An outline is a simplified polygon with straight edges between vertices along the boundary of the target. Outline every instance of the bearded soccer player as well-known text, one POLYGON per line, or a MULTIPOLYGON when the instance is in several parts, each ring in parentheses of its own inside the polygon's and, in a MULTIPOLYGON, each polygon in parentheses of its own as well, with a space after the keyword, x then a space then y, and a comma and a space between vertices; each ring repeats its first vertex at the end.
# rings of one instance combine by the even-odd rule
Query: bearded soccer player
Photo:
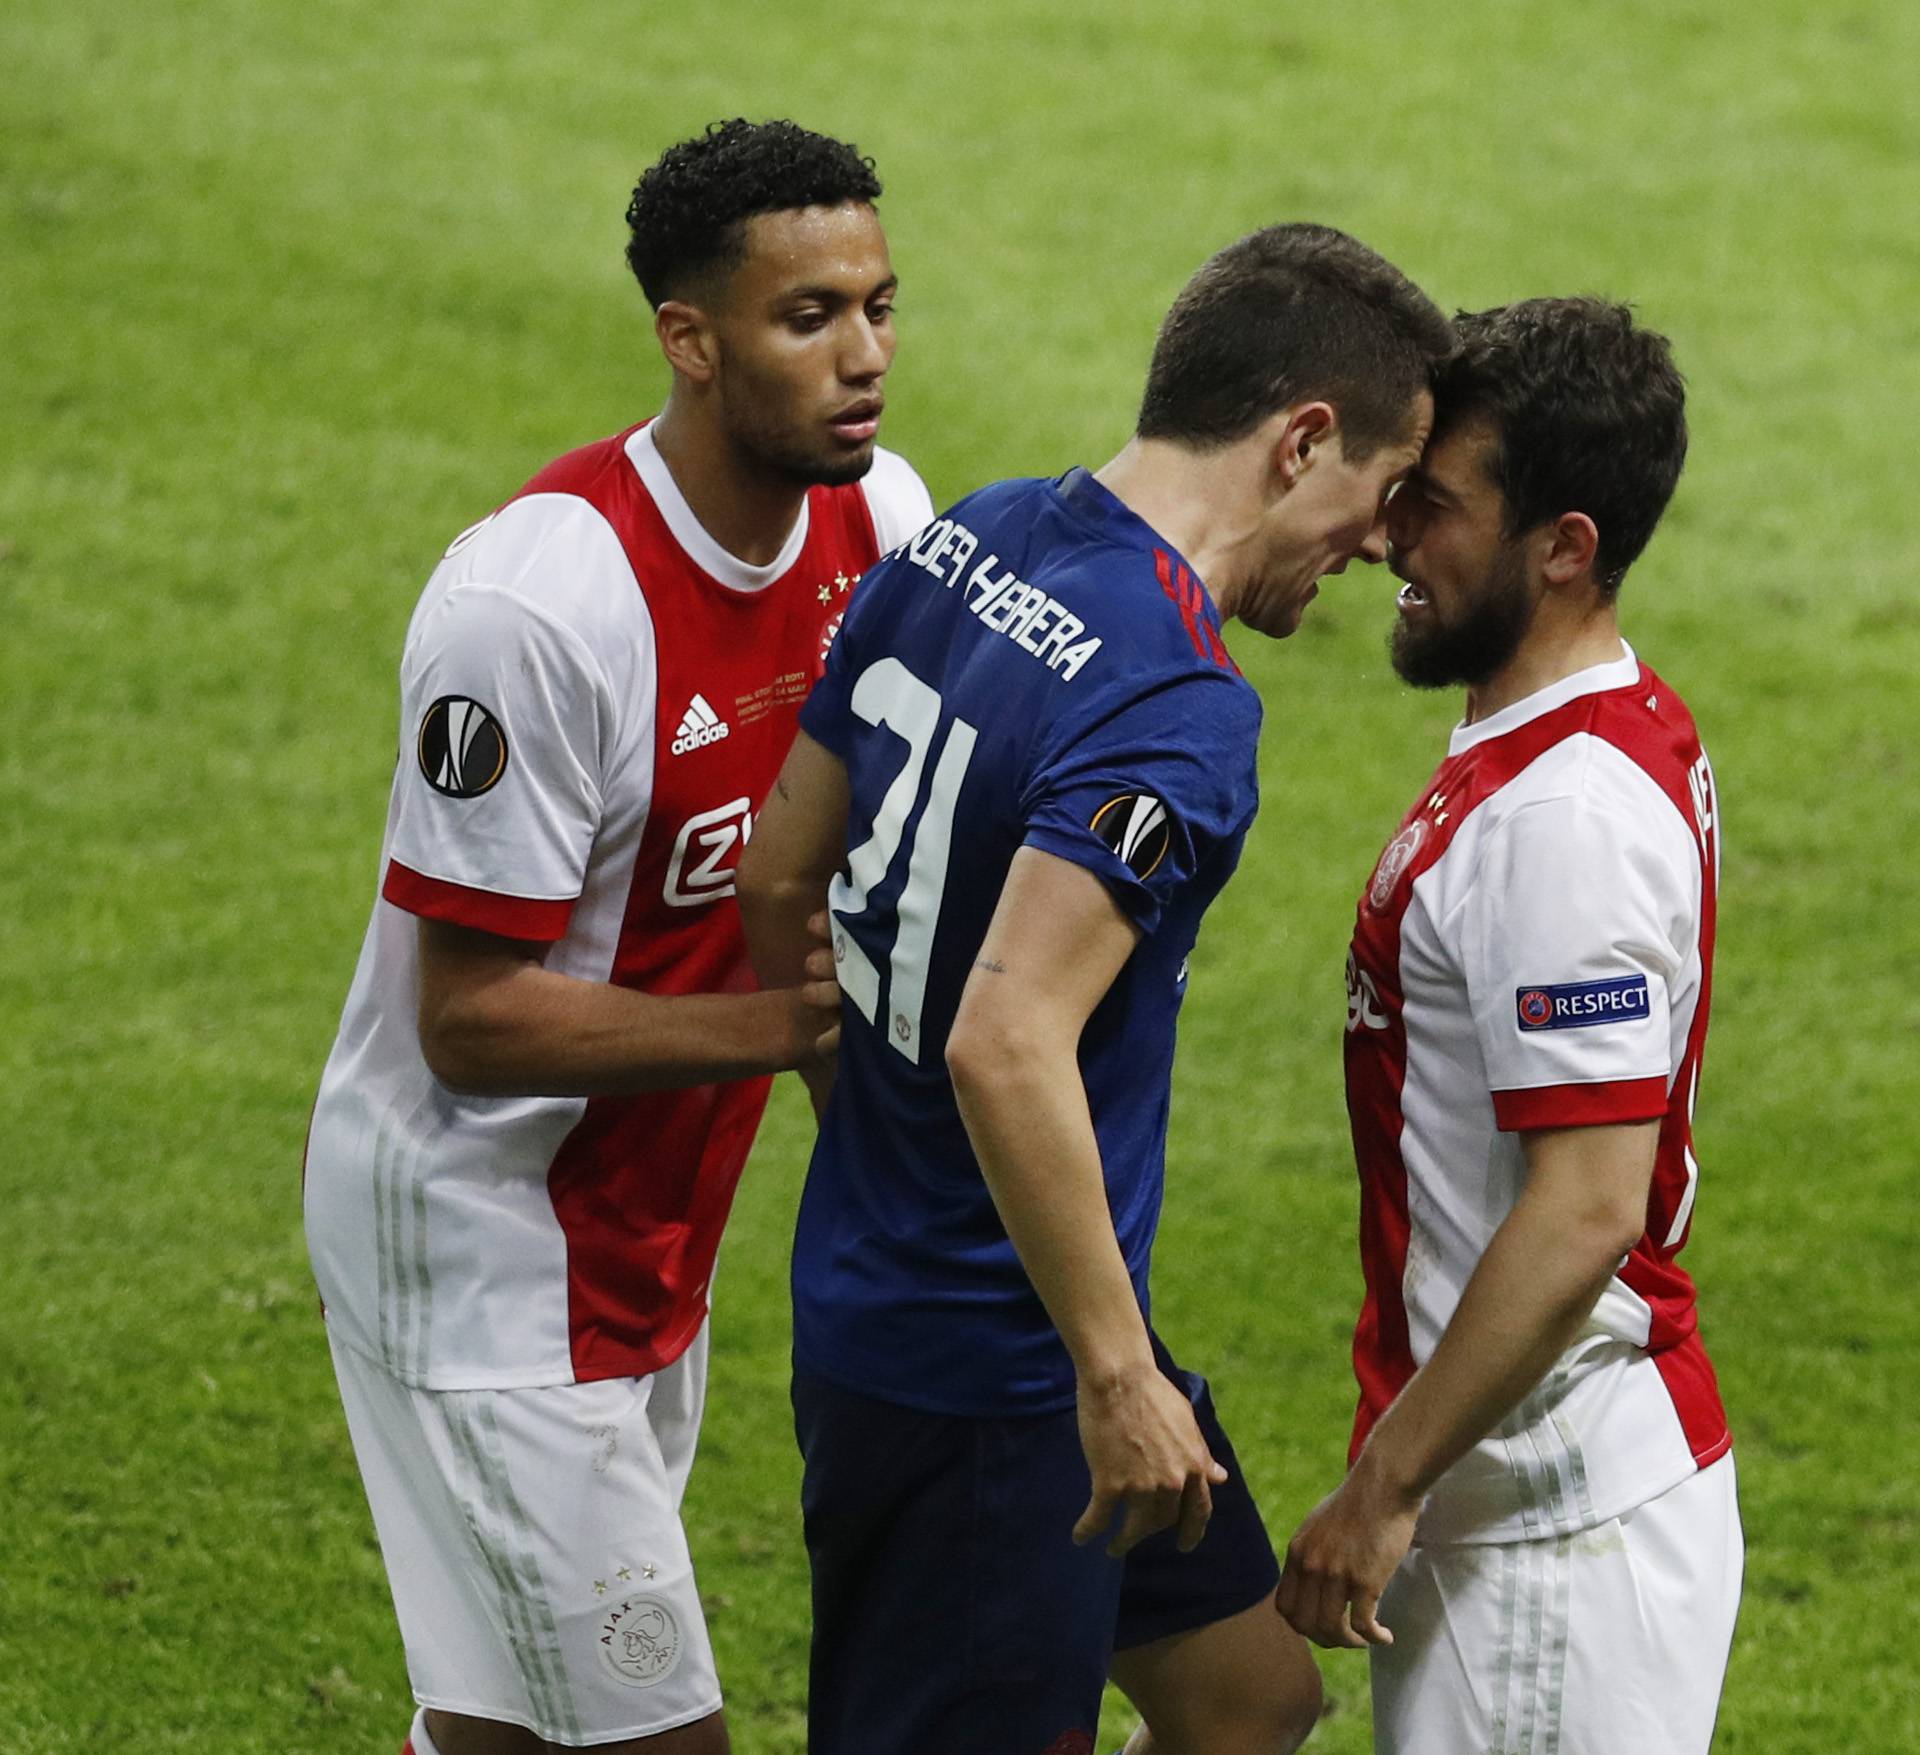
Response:
POLYGON ((1323 227, 1283 225, 1241 240, 1200 269, 1161 327, 1135 439, 1099 472, 998 483, 963 501, 865 579, 741 871, 748 939, 765 978, 797 979, 807 954, 806 918, 829 890, 844 1014, 843 1051, 802 1202, 795 1252, 795 1397, 814 1608, 809 1747, 815 1755, 1061 1755, 1090 1750, 1108 1667, 1145 1716, 1136 1753, 1277 1755, 1310 1731, 1321 1695, 1310 1652, 1270 1611, 1277 1562, 1202 1379, 1176 1367, 1147 1324, 1147 1268, 1161 1200, 1175 1023, 1202 914, 1232 873, 1255 808, 1260 703, 1220 638, 1232 617, 1273 638, 1292 634, 1323 575, 1385 555, 1384 494, 1419 456, 1446 319, 1395 269, 1352 239, 1323 227))
POLYGON ((793 124, 731 121, 667 152, 634 191, 628 252, 674 378, 661 417, 568 453, 450 546, 414 613, 401 662, 402 747, 383 846, 381 889, 313 1118, 305 1188, 309 1240, 350 1430, 371 1503, 418 1701, 411 1755, 518 1755, 560 1746, 714 1755, 729 1744, 679 1508, 703 1404, 709 1284, 718 1240, 774 1071, 817 1064, 835 1025, 833 984, 756 993, 742 940, 732 870, 859 573, 932 511, 917 476, 874 442, 893 342, 894 286, 870 160, 793 124))
POLYGON ((1615 305, 1546 299, 1461 318, 1462 350, 1438 380, 1435 437, 1389 511, 1393 569, 1403 581, 1392 647, 1395 669, 1417 687, 1466 686, 1466 711, 1442 763, 1387 846, 1362 897, 1348 970, 1347 1091, 1362 1191, 1361 1244, 1367 1291, 1354 1349, 1361 1394, 1348 1477, 1294 1535, 1277 1601, 1293 1626, 1325 1645, 1371 1646, 1376 1749, 1437 1755, 1557 1749, 1564 1755, 1700 1755, 1709 1746, 1737 1608, 1743 1557, 1730 1438, 1680 1252, 1689 1237, 1700 1173, 1690 1141, 1711 993, 1719 840, 1712 772, 1687 707, 1620 638, 1616 597, 1672 494, 1687 449, 1683 386, 1666 342, 1615 305))

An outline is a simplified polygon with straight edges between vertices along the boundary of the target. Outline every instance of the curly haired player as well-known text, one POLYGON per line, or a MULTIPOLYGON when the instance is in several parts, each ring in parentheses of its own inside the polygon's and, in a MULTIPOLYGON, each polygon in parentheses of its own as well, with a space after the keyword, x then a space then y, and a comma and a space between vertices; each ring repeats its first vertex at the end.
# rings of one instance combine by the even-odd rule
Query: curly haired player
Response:
POLYGON ((836 1025, 831 982, 756 993, 734 901, 733 869, 859 573, 929 516, 927 492, 907 464, 874 446, 894 339, 894 275, 878 217, 874 168, 851 147, 786 123, 730 121, 672 149, 641 179, 628 214, 631 262, 674 379, 661 417, 563 456, 450 546, 414 613, 401 662, 402 735, 374 912, 314 1114, 307 1166, 307 1230, 347 1417, 384 1553, 417 1700, 411 1755, 520 1755, 557 1746, 715 1755, 729 1744, 679 1509, 703 1404, 709 1283, 720 1233, 775 1070, 816 1065, 836 1025))

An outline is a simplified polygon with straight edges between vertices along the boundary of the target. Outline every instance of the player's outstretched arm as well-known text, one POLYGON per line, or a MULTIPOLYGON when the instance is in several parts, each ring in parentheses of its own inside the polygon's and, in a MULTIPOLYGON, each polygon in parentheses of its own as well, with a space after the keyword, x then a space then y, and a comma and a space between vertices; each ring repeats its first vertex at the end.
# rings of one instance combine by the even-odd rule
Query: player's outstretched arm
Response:
MULTIPOLYGON (((800 731, 760 813, 736 873, 736 887, 749 954, 762 988, 785 989, 831 973, 831 960, 819 961, 827 887, 845 857, 849 794, 846 770, 840 760, 806 733, 800 731)), ((832 1082, 832 1064, 822 1061, 800 1068, 817 1115, 823 1113, 832 1082)))
POLYGON ((419 921, 421 988, 418 1018, 422 1051, 434 1076, 451 1089, 473 1095, 594 1096, 693 1086, 817 1064, 837 1042, 838 986, 819 979, 775 993, 665 996, 559 975, 541 964, 546 947, 429 919, 419 921))
POLYGON ((1525 1133, 1527 1180, 1520 1197, 1483 1254, 1434 1353, 1376 1425, 1344 1483, 1305 1519, 1289 1546, 1276 1603, 1293 1627, 1324 1646, 1391 1643, 1391 1632, 1376 1620, 1377 1602, 1410 1543, 1421 1504, 1438 1478, 1516 1406, 1574 1340, 1624 1256, 1643 1235, 1659 1122, 1649 1121, 1525 1133))
POLYGON ((1080 1430, 1092 1477, 1092 1496, 1074 1531, 1077 1541, 1098 1538, 1124 1513, 1108 1551, 1120 1554, 1149 1534, 1178 1523, 1185 1548, 1198 1542, 1211 1511, 1211 1486, 1226 1476, 1210 1456, 1185 1397, 1160 1373, 1113 1227, 1098 1147, 1077 1060, 1078 1042, 1089 1018, 1134 949, 1138 934, 1100 879, 1083 867, 1030 847, 1017 852, 948 1038, 947 1062, 963 1120, 1006 1230, 1074 1361, 1080 1430))

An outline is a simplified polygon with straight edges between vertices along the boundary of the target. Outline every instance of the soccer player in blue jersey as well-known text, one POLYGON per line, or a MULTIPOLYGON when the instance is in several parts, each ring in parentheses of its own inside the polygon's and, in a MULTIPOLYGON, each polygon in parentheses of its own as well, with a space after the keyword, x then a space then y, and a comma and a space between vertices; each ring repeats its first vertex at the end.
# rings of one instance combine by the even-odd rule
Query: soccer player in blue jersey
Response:
POLYGON ((1147 1266, 1161 1199, 1176 1017, 1202 912, 1231 875, 1255 809, 1260 702, 1221 642, 1224 620, 1290 635, 1323 575, 1385 554, 1384 499, 1420 456, 1450 325, 1401 273, 1347 236, 1321 226, 1278 226, 1241 240, 1200 269, 1161 327, 1135 438, 1099 472, 999 483, 965 499, 870 571, 860 586, 739 871, 748 942, 764 983, 801 980, 823 893, 845 1002, 838 1078, 814 1089, 822 1120, 794 1246, 795 1404, 813 1585, 811 1755, 1066 1755, 1090 1750, 1108 1668, 1146 1720, 1132 1748, 1167 1755, 1268 1755, 1297 1746, 1316 1718, 1320 1682, 1304 1643, 1272 1612, 1275 1556, 1201 1378, 1178 1369, 1147 1325, 1147 1266))

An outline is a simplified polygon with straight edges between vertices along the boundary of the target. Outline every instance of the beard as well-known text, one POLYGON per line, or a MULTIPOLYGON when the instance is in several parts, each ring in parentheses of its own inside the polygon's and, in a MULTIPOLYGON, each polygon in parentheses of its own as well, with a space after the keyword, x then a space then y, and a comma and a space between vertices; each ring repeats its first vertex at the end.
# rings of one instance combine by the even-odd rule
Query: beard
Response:
POLYGON ((1528 589, 1524 563, 1517 548, 1502 550, 1477 592, 1453 621, 1442 621, 1436 603, 1424 626, 1404 618, 1398 621, 1390 636, 1390 659, 1395 672, 1411 686, 1430 689, 1461 685, 1479 687, 1501 670, 1517 651, 1533 620, 1535 601, 1528 589))
POLYGON ((799 487, 848 485, 863 478, 873 466, 874 442, 870 441, 851 451, 836 445, 824 431, 809 439, 775 414, 781 386, 734 385, 722 380, 721 406, 726 429, 733 445, 766 472, 799 487))

